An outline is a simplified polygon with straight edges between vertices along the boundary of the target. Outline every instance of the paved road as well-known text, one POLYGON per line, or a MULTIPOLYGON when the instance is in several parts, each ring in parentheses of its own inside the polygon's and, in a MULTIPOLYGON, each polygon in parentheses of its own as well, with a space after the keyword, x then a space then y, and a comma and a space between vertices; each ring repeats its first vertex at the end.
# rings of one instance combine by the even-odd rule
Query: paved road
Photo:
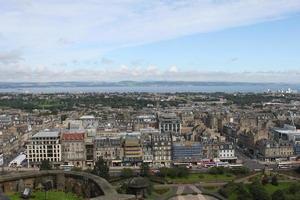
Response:
POLYGON ((264 169, 265 165, 260 163, 257 159, 252 159, 248 157, 238 148, 236 148, 236 153, 235 151, 237 158, 238 156, 238 159, 242 160, 245 167, 249 168, 251 170, 260 170, 264 169))
POLYGON ((186 186, 184 185, 179 185, 176 192, 177 195, 181 195, 183 192, 186 186))

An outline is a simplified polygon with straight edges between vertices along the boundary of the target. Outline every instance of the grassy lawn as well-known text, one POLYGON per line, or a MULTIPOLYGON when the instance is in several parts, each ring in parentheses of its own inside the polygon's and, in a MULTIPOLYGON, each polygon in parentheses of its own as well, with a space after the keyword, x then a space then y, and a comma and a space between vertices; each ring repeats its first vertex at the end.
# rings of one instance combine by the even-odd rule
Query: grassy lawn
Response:
POLYGON ((173 178, 167 177, 167 180, 173 183, 178 184, 189 184, 201 182, 211 182, 230 181, 235 179, 235 175, 229 174, 217 174, 219 175, 206 174, 200 173, 202 174, 196 173, 198 174, 190 174, 186 177, 179 177, 173 178))
POLYGON ((267 192, 271 195, 277 190, 280 189, 286 189, 290 186, 291 186, 292 183, 288 182, 281 182, 283 183, 279 183, 278 186, 275 186, 271 184, 268 184, 264 186, 267 192))
MULTIPOLYGON (((264 187, 270 196, 277 190, 279 189, 283 190, 288 188, 294 183, 290 182, 281 182, 283 183, 279 183, 278 186, 275 186, 271 184, 268 184, 264 185, 264 187)), ((234 191, 229 197, 228 199, 231 200, 235 200, 237 199, 237 195, 234 191)), ((249 186, 250 185, 247 185, 247 189, 249 186)))
POLYGON ((220 187, 216 186, 203 186, 204 191, 211 192, 219 192, 217 191, 221 188, 220 187))
MULTIPOLYGON (((78 197, 74 194, 70 193, 67 193, 55 191, 49 191, 46 196, 47 198, 45 199, 50 200, 82 200, 82 198, 78 197)), ((45 198, 45 192, 37 191, 32 194, 31 200, 44 200, 45 198)), ((12 200, 21 200, 20 195, 21 194, 15 193, 13 194, 7 194, 8 197, 12 200)))

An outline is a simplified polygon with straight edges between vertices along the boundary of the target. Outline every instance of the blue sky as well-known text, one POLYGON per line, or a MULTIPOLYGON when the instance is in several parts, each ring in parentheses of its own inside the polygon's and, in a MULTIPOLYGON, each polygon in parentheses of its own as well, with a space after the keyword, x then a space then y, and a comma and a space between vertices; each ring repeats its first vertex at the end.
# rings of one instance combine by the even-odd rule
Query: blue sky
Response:
POLYGON ((0 77, 2 81, 88 81, 153 80, 214 81, 278 82, 300 82, 300 0, 176 0, 172 1, 164 0, 116 0, 106 1, 88 0, 84 1, 74 0, 45 0, 41 1, 25 0, 0 0, 0 77))
POLYGON ((251 71, 272 70, 276 71, 289 70, 296 70, 300 68, 300 58, 299 54, 300 50, 300 15, 293 15, 288 18, 246 26, 227 29, 214 32, 194 34, 189 36, 181 37, 180 38, 127 48, 123 48, 106 53, 104 56, 120 63, 133 66, 137 63, 146 66, 150 64, 156 65, 162 68, 170 66, 176 66, 191 70, 205 70, 209 69, 219 71, 226 70, 234 72, 245 71, 251 71))

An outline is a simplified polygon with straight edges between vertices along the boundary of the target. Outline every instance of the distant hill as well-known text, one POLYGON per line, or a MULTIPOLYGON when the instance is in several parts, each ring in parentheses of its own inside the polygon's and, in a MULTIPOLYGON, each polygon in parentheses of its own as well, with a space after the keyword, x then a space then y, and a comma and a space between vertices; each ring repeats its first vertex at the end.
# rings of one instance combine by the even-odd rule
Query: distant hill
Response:
POLYGON ((258 86, 260 85, 265 87, 269 85, 278 85, 278 87, 283 86, 293 86, 292 84, 278 83, 258 83, 236 82, 197 82, 193 81, 189 82, 183 81, 140 81, 142 82, 134 81, 121 81, 119 82, 0 82, 0 88, 4 89, 15 88, 27 88, 62 87, 124 87, 134 87, 169 86, 258 86))

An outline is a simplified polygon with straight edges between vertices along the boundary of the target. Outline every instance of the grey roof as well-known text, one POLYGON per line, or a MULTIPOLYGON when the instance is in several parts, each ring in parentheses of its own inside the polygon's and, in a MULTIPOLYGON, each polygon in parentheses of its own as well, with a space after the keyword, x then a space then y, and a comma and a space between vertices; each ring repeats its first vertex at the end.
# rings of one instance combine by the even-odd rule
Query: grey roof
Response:
POLYGON ((59 131, 41 131, 32 136, 32 138, 43 137, 59 137, 59 131))

